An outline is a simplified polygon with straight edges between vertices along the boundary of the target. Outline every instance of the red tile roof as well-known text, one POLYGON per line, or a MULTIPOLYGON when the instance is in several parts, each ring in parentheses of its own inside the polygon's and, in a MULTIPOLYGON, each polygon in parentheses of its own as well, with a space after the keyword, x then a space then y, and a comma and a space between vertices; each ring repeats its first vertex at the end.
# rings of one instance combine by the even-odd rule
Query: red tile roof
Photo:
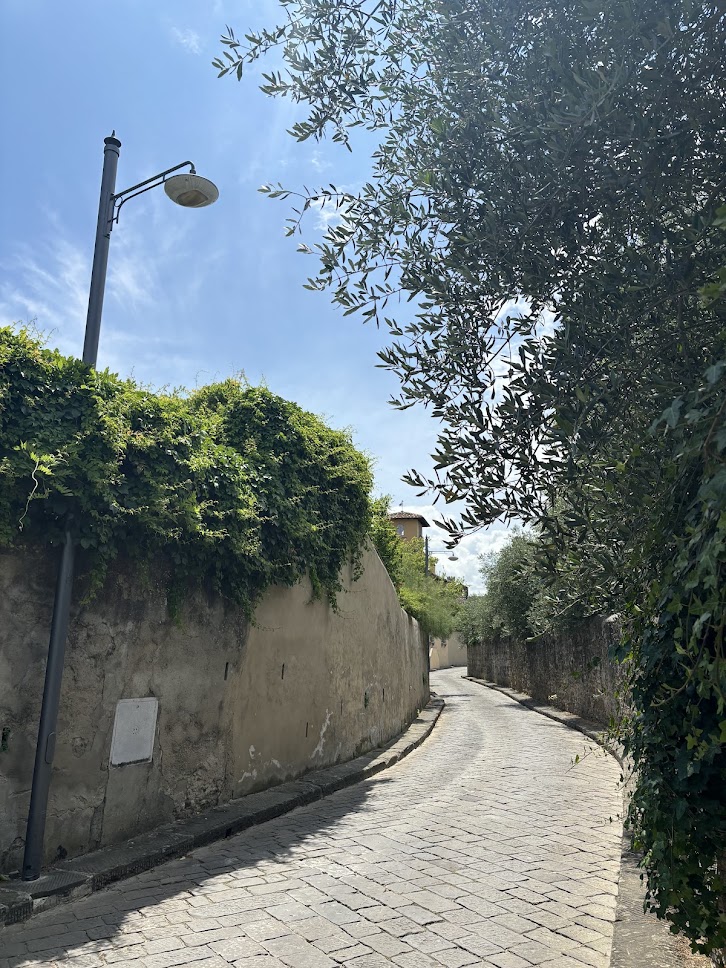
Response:
POLYGON ((411 512, 399 511, 397 512, 389 513, 389 520, 416 520, 420 521, 423 527, 430 527, 429 522, 420 514, 411 512))

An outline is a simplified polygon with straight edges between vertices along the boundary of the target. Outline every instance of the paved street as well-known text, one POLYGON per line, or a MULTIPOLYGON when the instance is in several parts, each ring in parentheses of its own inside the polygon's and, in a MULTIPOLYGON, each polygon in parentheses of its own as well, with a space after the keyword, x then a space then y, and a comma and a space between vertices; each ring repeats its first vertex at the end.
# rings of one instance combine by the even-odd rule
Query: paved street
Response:
POLYGON ((462 680, 461 668, 432 674, 432 686, 447 704, 430 738, 403 762, 368 781, 87 898, 61 907, 0 933, 0 967, 57 965, 93 968, 111 963, 153 968, 193 965, 197 968, 334 968, 434 968, 489 967, 608 968, 620 853, 618 767, 614 759, 598 751, 571 765, 586 747, 584 737, 521 706, 504 695, 462 680))

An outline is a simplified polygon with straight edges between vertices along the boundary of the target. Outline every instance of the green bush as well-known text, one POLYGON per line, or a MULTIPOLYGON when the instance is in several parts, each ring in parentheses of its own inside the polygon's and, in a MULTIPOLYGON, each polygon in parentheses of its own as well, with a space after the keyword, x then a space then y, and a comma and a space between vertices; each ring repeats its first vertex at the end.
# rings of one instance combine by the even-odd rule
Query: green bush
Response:
POLYGON ((466 646, 475 645, 485 640, 493 637, 493 629, 494 625, 491 605, 488 595, 472 595, 464 602, 456 617, 455 629, 460 639, 466 646))
POLYGON ((425 558, 424 543, 422 539, 413 539, 405 541, 399 539, 401 555, 401 584, 399 595, 402 606, 419 621, 426 633, 437 638, 447 639, 455 629, 455 618, 463 602, 464 586, 457 580, 447 578, 443 575, 425 574, 425 558))
POLYGON ((370 537, 378 554, 385 566, 395 588, 399 592, 403 578, 402 574, 403 562, 402 543, 394 527, 389 518, 390 496, 385 495, 371 501, 371 524, 370 537))
POLYGON ((664 523, 681 525, 668 544, 672 553, 637 605, 629 606, 620 657, 631 660, 630 696, 636 713, 621 725, 623 747, 635 764, 634 787, 627 819, 636 844, 645 851, 648 905, 691 939, 694 949, 710 954, 726 949, 726 870, 724 866, 726 838, 726 551, 726 359, 711 366, 698 386, 675 402, 654 425, 653 432, 665 433, 672 453, 663 470, 670 484, 661 508, 664 523))
POLYGON ((486 583, 485 595, 470 597, 457 616, 457 630, 463 642, 467 645, 496 638, 503 635, 523 640, 534 634, 534 614, 538 614, 543 587, 543 578, 536 570, 536 558, 537 540, 529 534, 514 533, 499 552, 480 556, 480 571, 486 583))
POLYGON ((61 539, 68 516, 95 583, 102 581, 109 563, 121 553, 142 563, 163 553, 170 565, 172 586, 181 587, 190 581, 204 584, 251 613, 262 592, 272 584, 291 585, 307 573, 317 594, 324 591, 334 603, 341 566, 358 552, 369 528, 371 473, 367 459, 354 448, 347 433, 330 430, 313 415, 265 390, 230 380, 184 395, 155 393, 47 349, 28 330, 0 329, 0 545, 53 544, 61 539))
POLYGON ((398 593, 400 603, 407 612, 418 620, 426 633, 442 639, 448 638, 454 630, 455 618, 462 604, 465 588, 459 581, 432 574, 426 575, 424 543, 422 539, 402 540, 390 520, 390 496, 384 495, 371 502, 372 515, 370 537, 398 593))

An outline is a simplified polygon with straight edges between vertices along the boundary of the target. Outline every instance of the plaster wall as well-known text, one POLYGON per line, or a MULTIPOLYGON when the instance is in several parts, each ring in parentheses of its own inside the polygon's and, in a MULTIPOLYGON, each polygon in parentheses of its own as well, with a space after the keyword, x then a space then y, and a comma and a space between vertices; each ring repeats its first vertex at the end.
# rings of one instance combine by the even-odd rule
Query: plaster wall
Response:
POLYGON ((394 526, 399 536, 404 540, 419 539, 423 539, 423 526, 420 520, 414 519, 393 519, 391 522, 394 526))
MULTIPOLYGON (((355 583, 346 572, 337 613, 324 602, 312 602, 309 583, 269 590, 249 624, 240 610, 198 591, 188 597, 176 621, 169 620, 163 569, 142 580, 128 564, 116 566, 98 597, 81 605, 82 591, 77 582, 68 641, 46 833, 46 857, 48 861, 116 843, 156 825, 331 763, 345 760, 395 736, 428 699, 428 660, 418 624, 402 610, 382 562, 371 548, 365 552, 363 577, 355 583), (116 706, 120 699, 157 697, 158 715, 151 762, 108 765, 116 706)), ((46 554, 3 554, 0 564, 0 871, 16 870, 21 862, 51 616, 56 562, 46 554)))
POLYGON ((505 638, 468 647, 468 675, 509 687, 588 719, 604 723, 619 715, 622 700, 617 696, 624 677, 624 669, 610 658, 609 650, 617 642, 619 627, 615 620, 596 617, 558 635, 546 635, 530 643, 505 638))
POLYGON ((444 640, 433 638, 430 650, 430 667, 432 671, 447 668, 467 665, 467 651, 466 647, 455 634, 444 640))
POLYGON ((311 603, 308 585, 273 589, 258 607, 246 647, 241 684, 242 701, 235 717, 234 759, 235 795, 244 794, 311 769, 350 759, 399 734, 428 700, 428 667, 425 643, 417 622, 402 610, 387 573, 374 551, 366 554, 364 578, 354 583, 347 574, 337 613, 321 602, 311 603))

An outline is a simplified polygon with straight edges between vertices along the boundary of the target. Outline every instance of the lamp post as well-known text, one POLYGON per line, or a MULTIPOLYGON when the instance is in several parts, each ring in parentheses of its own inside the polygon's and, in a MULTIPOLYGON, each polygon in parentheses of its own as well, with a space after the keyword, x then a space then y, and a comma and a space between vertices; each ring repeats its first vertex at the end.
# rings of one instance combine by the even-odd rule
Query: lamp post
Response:
MULTIPOLYGON (((425 575, 428 576, 429 574, 429 538, 430 537, 426 536, 424 545, 425 555, 425 575)), ((457 561, 458 557, 452 552, 448 559, 450 561, 457 561)), ((435 553, 444 553, 443 550, 440 552, 432 552, 435 553)))
MULTIPOLYGON (((56 741, 56 729, 72 594, 75 549, 71 516, 66 519, 63 549, 57 579, 32 783, 21 879, 28 881, 38 879, 42 864, 47 805, 56 741)), ((111 232, 118 220, 121 208, 128 200, 161 185, 172 201, 184 207, 201 209, 218 199, 218 190, 212 182, 198 175, 192 162, 187 161, 158 174, 119 193, 114 192, 121 141, 113 133, 104 140, 104 159, 82 362, 92 367, 96 365, 111 232), (173 174, 185 168, 191 169, 185 174, 173 174)))

